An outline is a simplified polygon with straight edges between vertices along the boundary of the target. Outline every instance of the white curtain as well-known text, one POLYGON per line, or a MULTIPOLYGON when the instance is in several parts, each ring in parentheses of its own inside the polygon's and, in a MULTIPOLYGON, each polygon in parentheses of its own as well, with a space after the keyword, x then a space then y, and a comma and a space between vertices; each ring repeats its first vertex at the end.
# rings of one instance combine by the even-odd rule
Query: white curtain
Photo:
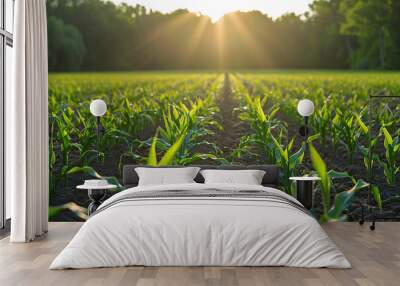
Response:
POLYGON ((45 0, 16 0, 15 5, 15 19, 14 58, 15 62, 14 73, 14 91, 10 98, 6 98, 6 165, 7 169, 6 178, 6 187, 10 188, 12 204, 11 208, 11 233, 10 242, 27 242, 32 240, 46 232, 48 228, 48 103, 48 73, 47 50, 47 29, 45 0))

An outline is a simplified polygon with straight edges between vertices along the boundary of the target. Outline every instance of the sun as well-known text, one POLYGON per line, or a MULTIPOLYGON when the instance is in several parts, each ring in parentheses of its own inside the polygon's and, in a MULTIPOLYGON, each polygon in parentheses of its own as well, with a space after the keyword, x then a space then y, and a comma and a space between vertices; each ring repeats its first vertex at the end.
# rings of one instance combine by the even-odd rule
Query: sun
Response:
POLYGON ((213 3, 209 1, 205 1, 204 3, 205 5, 201 7, 199 7, 199 12, 204 15, 209 16, 214 23, 216 22, 226 14, 234 11, 236 9, 232 9, 234 8, 228 6, 225 1, 214 1, 214 3, 213 3))
POLYGON ((244 0, 110 0, 118 4, 125 2, 133 6, 137 4, 142 5, 148 8, 165 13, 170 13, 178 9, 187 9, 194 13, 198 13, 210 17, 214 23, 215 23, 226 14, 237 11, 241 11, 243 12, 257 10, 267 14, 272 18, 276 18, 286 13, 291 12, 298 14, 301 14, 309 10, 309 5, 313 0, 244 0))

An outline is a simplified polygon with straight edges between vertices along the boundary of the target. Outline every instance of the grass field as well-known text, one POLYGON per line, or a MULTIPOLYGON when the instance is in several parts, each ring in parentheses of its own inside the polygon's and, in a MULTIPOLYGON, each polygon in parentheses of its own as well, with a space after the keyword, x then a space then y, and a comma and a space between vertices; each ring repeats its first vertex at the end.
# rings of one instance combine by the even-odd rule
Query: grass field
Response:
POLYGON ((100 175, 120 177, 121 166, 126 163, 156 164, 161 163, 188 165, 194 163, 235 164, 273 163, 282 168, 282 189, 291 194, 293 190, 288 178, 293 175, 308 173, 312 168, 310 155, 297 131, 302 121, 296 110, 299 99, 309 98, 315 103, 316 111, 310 120, 313 132, 312 143, 327 165, 328 170, 333 169, 337 171, 328 173, 328 180, 332 182, 330 190, 320 189, 322 207, 316 210, 322 219, 344 219, 343 210, 349 209, 348 215, 352 220, 358 216, 357 199, 337 213, 333 202, 338 195, 355 185, 354 192, 350 192, 350 199, 360 187, 359 198, 364 198, 369 191, 364 182, 373 182, 372 193, 379 208, 383 204, 384 214, 389 216, 398 206, 396 185, 398 181, 400 144, 399 113, 398 104, 400 100, 383 98, 373 102, 373 129, 368 129, 368 95, 400 96, 400 73, 321 71, 276 71, 194 72, 181 72, 84 73, 78 74, 51 74, 49 81, 51 204, 58 205, 71 201, 80 202, 84 197, 77 198, 72 191, 75 184, 81 182, 84 176, 93 175, 95 169, 100 175), (103 128, 102 136, 97 140, 95 130, 95 120, 89 110, 90 101, 97 98, 104 99, 108 106, 108 112, 101 120, 103 128), (374 139, 369 147, 369 135, 374 139))

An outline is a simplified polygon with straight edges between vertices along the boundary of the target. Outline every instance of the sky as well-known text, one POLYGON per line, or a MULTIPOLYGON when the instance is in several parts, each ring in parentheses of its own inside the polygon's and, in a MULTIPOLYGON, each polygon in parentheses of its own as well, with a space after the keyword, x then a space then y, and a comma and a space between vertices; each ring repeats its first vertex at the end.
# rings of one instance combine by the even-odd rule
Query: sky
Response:
POLYGON ((113 2, 118 3, 124 2, 133 5, 140 4, 148 8, 162 12, 170 12, 178 9, 185 8, 193 12, 198 12, 204 15, 208 15, 214 21, 216 21, 225 14, 234 11, 245 11, 258 10, 268 15, 273 18, 276 18, 286 13, 291 12, 298 14, 302 14, 308 10, 308 5, 314 1, 312 0, 113 0, 113 2))

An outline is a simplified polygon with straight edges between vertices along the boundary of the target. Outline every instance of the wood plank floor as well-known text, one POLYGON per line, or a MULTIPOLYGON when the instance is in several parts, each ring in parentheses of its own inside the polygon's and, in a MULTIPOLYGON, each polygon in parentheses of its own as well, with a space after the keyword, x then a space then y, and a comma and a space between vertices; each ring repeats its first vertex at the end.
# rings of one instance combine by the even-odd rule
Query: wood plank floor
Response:
POLYGON ((63 270, 51 271, 47 269, 51 262, 73 236, 80 227, 81 223, 50 223, 50 230, 47 235, 30 244, 10 244, 7 237, 0 241, 0 285, 5 286, 30 285, 28 286, 41 285, 71 286, 80 285, 104 285, 169 286, 192 285, 206 286, 223 285, 229 286, 296 285, 369 285, 400 285, 400 223, 393 222, 377 223, 377 228, 375 232, 369 231, 368 225, 360 226, 356 223, 336 223, 323 226, 330 236, 344 253, 352 264, 353 268, 348 270, 332 269, 311 269, 276 267, 136 267, 78 270, 63 270))

